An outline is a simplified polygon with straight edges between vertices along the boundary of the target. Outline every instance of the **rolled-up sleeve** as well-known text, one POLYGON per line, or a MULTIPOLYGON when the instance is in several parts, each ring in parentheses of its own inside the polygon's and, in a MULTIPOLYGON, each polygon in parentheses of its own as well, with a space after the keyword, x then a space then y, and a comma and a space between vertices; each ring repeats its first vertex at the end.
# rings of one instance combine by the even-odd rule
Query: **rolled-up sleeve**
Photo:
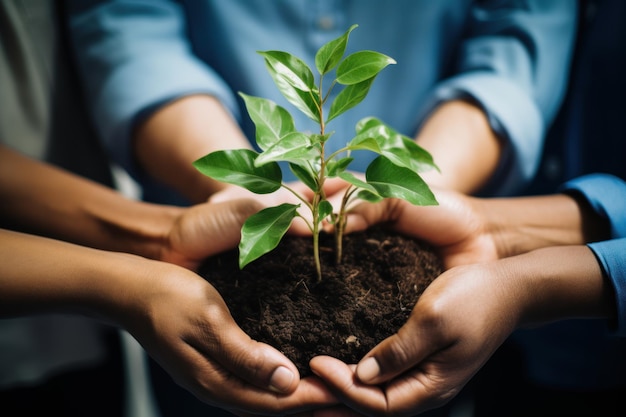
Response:
POLYGON ((592 243, 588 245, 595 255, 599 262, 605 276, 609 279, 613 286, 615 292, 617 309, 617 328, 616 332, 619 336, 626 337, 626 238, 620 238, 607 241, 592 243))
POLYGON ((220 77, 194 55, 186 37, 185 15, 177 3, 165 0, 121 0, 104 2, 77 0, 70 2, 70 28, 79 70, 82 77, 97 129, 114 160, 132 172, 133 168, 130 141, 131 131, 136 120, 171 100, 192 94, 209 94, 217 97, 233 114, 237 115, 236 100, 233 93, 220 77))
POLYGON ((575 179, 564 184, 561 190, 571 193, 577 193, 585 198, 594 211, 609 222, 611 233, 611 240, 589 243, 589 247, 594 253, 605 275, 611 282, 615 290, 618 322, 617 333, 621 336, 626 336, 626 182, 616 177, 605 174, 592 174, 575 179))
POLYGON ((543 140, 548 126, 554 118, 562 101, 567 83, 576 30, 577 14, 577 2, 564 0, 546 2, 540 0, 520 2, 492 1, 477 2, 473 8, 466 38, 462 46, 456 74, 438 85, 428 102, 426 115, 444 101, 468 96, 484 110, 495 133, 503 140, 505 152, 497 172, 488 187, 491 194, 509 194, 516 191, 533 176, 539 163, 543 140))

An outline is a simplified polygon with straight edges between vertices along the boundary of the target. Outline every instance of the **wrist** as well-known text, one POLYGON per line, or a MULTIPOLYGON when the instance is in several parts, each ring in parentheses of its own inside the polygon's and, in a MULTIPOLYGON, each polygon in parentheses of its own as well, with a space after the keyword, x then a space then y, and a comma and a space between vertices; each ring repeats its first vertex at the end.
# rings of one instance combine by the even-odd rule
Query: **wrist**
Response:
POLYGON ((100 227, 103 240, 102 245, 98 245, 101 249, 130 253, 150 259, 160 259, 168 243, 168 236, 175 223, 185 209, 180 207, 153 204, 137 201, 125 200, 125 204, 116 204, 112 205, 100 204, 96 201, 92 203, 87 202, 84 209, 88 214, 100 227))
POLYGON ((533 250, 551 246, 580 245, 585 244, 585 238, 580 207, 574 199, 561 193, 547 196, 504 198, 478 199, 479 211, 483 216, 486 232, 492 236, 500 258, 523 254, 533 250))

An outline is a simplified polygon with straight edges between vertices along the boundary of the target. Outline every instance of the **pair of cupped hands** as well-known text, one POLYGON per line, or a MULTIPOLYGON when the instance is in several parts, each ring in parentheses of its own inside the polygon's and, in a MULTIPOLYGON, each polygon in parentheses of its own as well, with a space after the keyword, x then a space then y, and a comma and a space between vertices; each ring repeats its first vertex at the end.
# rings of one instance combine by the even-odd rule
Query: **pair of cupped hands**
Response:
MULTIPOLYGON (((493 296, 493 291, 503 291, 498 274, 485 267, 475 268, 476 263, 498 259, 495 240, 483 227, 479 200, 452 191, 434 190, 439 206, 417 207, 400 200, 390 199, 377 203, 359 203, 351 210, 347 231, 354 232, 381 223, 401 233, 428 241, 437 249, 447 270, 429 286, 415 305, 409 320, 398 332, 375 347, 357 364, 346 364, 332 357, 318 356, 309 362, 315 376, 300 378, 295 365, 275 348, 253 340, 236 325, 219 293, 206 281, 194 273, 206 257, 237 246, 242 224, 248 216, 267 205, 274 205, 276 201, 254 199, 228 188, 207 202, 183 210, 172 226, 159 260, 173 264, 169 273, 149 288, 144 311, 150 324, 146 327, 144 319, 131 319, 128 328, 153 358, 163 366, 178 383, 203 401, 242 416, 258 415, 339 416, 365 415, 380 416, 410 416, 444 404, 456 395, 516 326, 518 313, 512 299, 493 296)), ((343 185, 329 183, 327 193, 339 192, 343 185)), ((304 233, 305 229, 294 225, 294 233, 304 233)), ((279 193, 269 199, 287 198, 279 193)))

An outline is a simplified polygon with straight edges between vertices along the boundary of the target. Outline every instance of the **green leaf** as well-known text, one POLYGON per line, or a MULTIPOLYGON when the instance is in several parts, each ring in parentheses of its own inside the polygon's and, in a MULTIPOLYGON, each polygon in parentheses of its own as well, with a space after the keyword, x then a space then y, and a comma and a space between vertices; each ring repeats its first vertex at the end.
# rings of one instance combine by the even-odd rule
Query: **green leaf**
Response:
POLYGON ((245 103, 249 115, 256 127, 256 142, 261 149, 265 150, 270 147, 283 137, 296 130, 293 118, 287 110, 270 100, 239 93, 245 103))
POLYGON ((239 267, 243 268, 252 261, 269 252, 277 246, 284 235, 289 228, 294 217, 296 217, 299 205, 285 203, 278 206, 266 208, 251 216, 245 222, 241 231, 241 238, 239 246, 239 267))
POLYGON ((359 26, 355 24, 350 27, 343 35, 336 39, 330 41, 321 47, 317 52, 315 58, 315 64, 317 69, 321 75, 324 75, 334 68, 342 58, 345 51, 349 36, 352 30, 359 26))
POLYGON ((421 147, 412 139, 402 135, 395 135, 391 137, 396 141, 391 141, 383 145, 382 154, 396 164, 410 169, 417 173, 424 172, 434 169, 438 169, 433 160, 431 154, 421 147))
POLYGON ((375 136, 371 135, 372 132, 368 132, 371 134, 366 134, 358 135, 351 140, 347 145, 348 150, 368 150, 380 154, 381 150, 378 142, 375 136))
POLYGON ((311 171, 309 166, 302 166, 290 163, 289 166, 290 169, 298 179, 300 179, 307 187, 313 191, 317 191, 318 189, 316 177, 314 175, 311 171))
POLYGON ((356 126, 357 136, 351 141, 355 142, 364 138, 374 138, 378 144, 379 150, 371 149, 373 151, 385 156, 396 164, 410 169, 417 173, 427 171, 437 167, 434 163, 432 156, 410 138, 399 133, 378 119, 373 117, 367 117, 359 121, 356 126))
POLYGON ((290 85, 299 90, 306 92, 316 90, 315 80, 312 72, 308 66, 301 60, 295 56, 286 52, 280 51, 259 51, 258 53, 263 56, 271 72, 284 79, 290 85))
POLYGON ((375 76, 388 65, 397 63, 394 59, 383 54, 373 51, 360 51, 352 54, 345 58, 339 65, 337 69, 337 76, 336 81, 341 84, 348 85, 356 84, 369 79, 375 76))
POLYGON ((327 123, 341 114, 354 107, 362 101, 366 97, 375 78, 373 77, 363 81, 353 84, 347 86, 340 92, 332 103, 329 111, 329 115, 327 119, 327 123))
POLYGON ((293 105, 308 117, 319 124, 320 117, 320 106, 321 100, 318 90, 313 90, 308 92, 295 88, 286 80, 271 69, 268 64, 268 68, 271 76, 282 95, 293 105))
POLYGON ((375 117, 370 116, 362 118, 358 121, 355 127, 356 133, 359 134, 367 130, 377 126, 386 126, 381 120, 375 117))
POLYGON ((319 205, 318 210, 319 208, 319 219, 320 221, 324 219, 331 214, 332 214, 333 210, 332 204, 327 200, 322 200, 319 205))
POLYGON ((338 176, 345 181, 360 189, 366 190, 372 194, 378 195, 376 188, 364 181, 360 179, 353 174, 349 172, 343 172, 338 176))
POLYGON ((349 165, 355 158, 349 157, 345 157, 337 160, 334 159, 327 162, 327 177, 337 177, 341 173, 345 171, 349 165))
POLYGON ((335 132, 331 131, 332 132, 328 132, 323 135, 319 134, 311 134, 310 136, 312 143, 317 144, 325 143, 335 132))
POLYGON ((378 193, 385 198, 399 198, 416 205, 434 205, 438 204, 434 196, 428 186, 421 178, 418 174, 407 168, 396 165, 384 156, 380 156, 373 160, 366 170, 366 177, 367 183, 374 187, 378 193))
POLYGON ((357 193, 356 197, 361 200, 367 201, 372 203, 376 203, 381 201, 384 199, 380 195, 369 192, 371 191, 365 190, 359 190, 357 193))
POLYGON ((243 187, 254 193, 261 194, 271 193, 277 190, 281 187, 282 179, 282 173, 278 164, 274 162, 260 167, 255 167, 255 160, 258 156, 257 152, 247 149, 237 149, 233 150, 223 150, 213 152, 193 162, 194 167, 204 174, 216 180, 243 187))
POLYGON ((260 154, 256 159, 255 165, 260 166, 273 161, 287 161, 297 165, 307 164, 316 158, 320 156, 320 151, 313 145, 309 136, 301 132, 293 132, 282 138, 268 149, 260 154))

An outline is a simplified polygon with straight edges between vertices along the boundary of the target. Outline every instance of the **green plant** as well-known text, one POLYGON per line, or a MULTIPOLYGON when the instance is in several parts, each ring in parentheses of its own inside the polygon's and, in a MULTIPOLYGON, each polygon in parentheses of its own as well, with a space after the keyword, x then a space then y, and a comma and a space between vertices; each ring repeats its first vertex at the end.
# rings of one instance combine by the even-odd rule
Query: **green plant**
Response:
POLYGON ((357 199, 376 201, 386 198, 400 198, 417 205, 435 205, 437 201, 429 188, 417 173, 436 167, 430 154, 420 147, 410 138, 400 134, 376 118, 371 117, 360 120, 356 126, 356 134, 340 149, 326 156, 325 145, 334 133, 325 131, 328 123, 362 101, 366 96, 377 74, 395 61, 386 55, 372 51, 359 51, 344 57, 349 35, 358 25, 353 25, 341 36, 327 43, 318 50, 315 57, 315 66, 319 74, 319 80, 317 85, 312 70, 300 59, 284 51, 264 51, 258 53, 265 58, 266 67, 279 90, 288 101, 319 125, 319 133, 310 134, 298 131, 291 115, 286 109, 269 100, 240 93, 256 129, 256 141, 261 152, 246 149, 224 150, 213 152, 195 161, 194 166, 202 173, 217 180, 243 187, 256 194, 271 193, 284 186, 300 200, 301 204, 284 204, 264 209, 248 218, 243 226, 239 250, 239 264, 240 268, 275 248, 289 228, 294 218, 302 217, 312 232, 315 264, 319 281, 322 276, 319 249, 319 238, 322 222, 327 221, 334 225, 336 240, 336 261, 341 261, 343 235, 350 204, 357 199), (286 161, 290 169, 313 193, 313 198, 309 201, 283 183, 279 161, 286 161), (335 210, 324 194, 324 184, 327 178, 338 177, 346 181, 347 186, 339 208, 335 210), (364 180, 346 170, 353 160, 352 151, 369 151, 378 155, 367 167, 364 180), (344 86, 329 106, 328 116, 323 115, 332 89, 344 86), (327 90, 323 93, 324 80, 334 71, 335 76, 327 90), (298 211, 303 204, 310 211, 311 217, 303 217, 298 211))

